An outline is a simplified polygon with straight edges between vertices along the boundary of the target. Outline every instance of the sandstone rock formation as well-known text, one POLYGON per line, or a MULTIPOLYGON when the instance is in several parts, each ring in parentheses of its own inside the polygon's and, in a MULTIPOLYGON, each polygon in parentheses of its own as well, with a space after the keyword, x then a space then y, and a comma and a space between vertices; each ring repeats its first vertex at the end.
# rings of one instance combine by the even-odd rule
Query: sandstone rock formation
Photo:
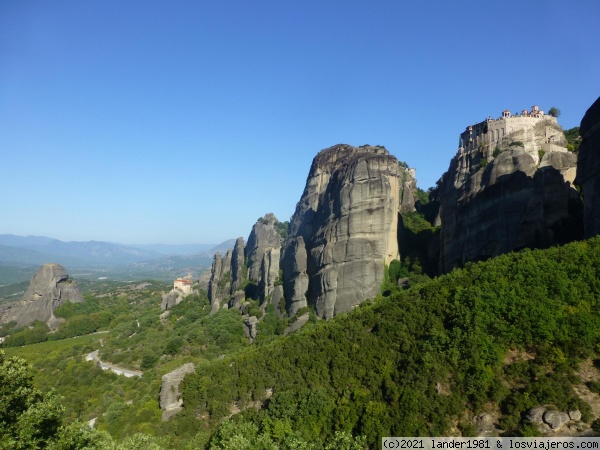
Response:
MULTIPOLYGON (((258 300, 263 303, 273 295, 279 282, 281 236, 280 232, 284 227, 271 212, 257 221, 253 227, 246 246, 242 237, 237 239, 233 252, 229 250, 223 259, 218 252, 214 257, 208 289, 208 295, 211 302, 211 310, 214 314, 221 307, 240 308, 246 297, 258 300)), ((275 295, 281 300, 282 292, 278 291, 275 295)))
POLYGON ((337 145, 320 152, 313 160, 304 191, 291 220, 283 257, 284 290, 290 316, 307 303, 314 305, 318 315, 327 319, 346 311, 378 293, 384 270, 384 264, 398 257, 397 230, 400 201, 400 169, 397 159, 382 147, 337 145))
POLYGON ((160 393, 159 405, 161 410, 163 410, 162 417, 162 421, 167 421, 183 408, 183 401, 180 397, 179 386, 185 375, 190 374, 195 372, 195 365, 192 363, 188 363, 165 375, 162 378, 162 383, 160 393))
POLYGON ((508 133, 494 135, 493 126, 499 125, 494 121, 483 122, 461 135, 462 146, 451 162, 448 170, 442 177, 434 194, 440 203, 439 217, 441 224, 439 247, 439 272, 446 272, 469 261, 483 260, 504 253, 526 247, 541 248, 574 240, 582 236, 582 202, 573 184, 578 155, 567 151, 565 137, 555 117, 537 116, 514 117, 516 121, 512 126, 508 116, 500 125, 508 127, 508 133), (474 135, 468 144, 463 143, 468 135, 474 135))
POLYGON ((279 276, 281 240, 281 236, 275 225, 280 223, 272 213, 268 213, 257 221, 253 227, 248 240, 248 244, 246 248, 246 254, 248 262, 248 279, 256 288, 255 292, 249 293, 252 298, 258 299, 262 302, 270 296, 274 288, 276 282, 279 276))
POLYGON ((401 165, 400 168, 400 182, 401 186, 400 199, 400 213, 402 214, 415 211, 415 205, 418 201, 417 194, 417 188, 416 173, 415 169, 408 168, 401 165))
POLYGON ((231 265, 232 282, 230 291, 232 295, 241 289, 247 276, 247 270, 244 265, 245 263, 245 246, 243 237, 239 237, 236 241, 232 254, 231 265))
POLYGON ((580 133, 582 140, 579 150, 579 159, 577 167, 577 172, 576 183, 582 187, 584 199, 584 227, 585 237, 590 237, 600 234, 600 97, 594 103, 587 111, 582 120, 580 126, 580 133))
POLYGON ((47 323, 50 328, 58 327, 59 322, 53 313, 63 302, 82 302, 83 298, 76 284, 68 275, 64 267, 55 263, 49 263, 42 266, 32 278, 28 289, 21 300, 4 306, 0 314, 0 323, 7 323, 15 320, 18 326, 25 326, 37 320, 47 323))
POLYGON ((205 269, 200 275, 198 282, 198 286, 200 289, 208 291, 208 286, 210 281, 211 275, 211 269, 205 269))
POLYGON ((222 258, 220 252, 217 252, 213 257, 213 261, 211 269, 211 274, 208 286, 207 294, 211 304, 211 311, 216 312, 220 307, 220 303, 222 295, 222 289, 219 288, 219 283, 221 279, 222 273, 222 258))
POLYGON ((244 333, 248 339, 251 344, 257 336, 258 332, 257 326, 259 319, 255 316, 247 316, 244 320, 244 326, 245 324, 244 333))

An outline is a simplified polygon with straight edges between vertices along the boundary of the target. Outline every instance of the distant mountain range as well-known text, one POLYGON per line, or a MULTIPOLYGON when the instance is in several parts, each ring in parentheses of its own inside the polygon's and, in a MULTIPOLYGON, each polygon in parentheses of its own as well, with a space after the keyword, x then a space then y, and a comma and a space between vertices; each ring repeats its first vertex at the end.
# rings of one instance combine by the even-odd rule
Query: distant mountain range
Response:
POLYGON ((33 274, 41 264, 55 262, 67 267, 70 271, 81 272, 91 268, 90 276, 95 276, 101 268, 115 277, 131 279, 138 278, 153 278, 167 280, 185 271, 198 272, 210 266, 214 252, 224 252, 233 247, 235 240, 228 240, 218 245, 210 244, 171 245, 167 244, 137 245, 128 245, 99 241, 90 241, 82 242, 76 241, 66 242, 43 236, 21 236, 9 234, 0 234, 0 284, 24 281, 22 276, 14 279, 15 273, 33 274), (15 268, 29 269, 16 271, 15 268))

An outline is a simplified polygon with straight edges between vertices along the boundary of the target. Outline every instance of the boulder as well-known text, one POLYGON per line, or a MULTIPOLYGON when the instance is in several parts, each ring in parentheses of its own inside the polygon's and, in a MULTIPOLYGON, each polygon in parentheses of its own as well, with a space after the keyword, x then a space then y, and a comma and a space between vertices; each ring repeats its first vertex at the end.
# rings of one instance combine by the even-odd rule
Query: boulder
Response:
POLYGON ((538 407, 533 408, 529 411, 527 415, 527 419, 534 425, 538 427, 540 427, 544 425, 544 415, 546 411, 546 408, 542 406, 538 406, 538 407))
POLYGON ((551 429, 555 431, 559 429, 569 421, 569 416, 567 413, 559 411, 549 410, 544 413, 543 418, 544 422, 549 425, 551 429))

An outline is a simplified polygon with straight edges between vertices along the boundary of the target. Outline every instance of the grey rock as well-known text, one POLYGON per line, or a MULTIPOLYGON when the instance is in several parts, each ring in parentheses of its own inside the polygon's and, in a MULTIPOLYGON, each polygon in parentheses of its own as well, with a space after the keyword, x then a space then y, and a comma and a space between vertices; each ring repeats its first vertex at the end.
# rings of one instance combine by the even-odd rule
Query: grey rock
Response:
POLYGON ((257 333, 257 328, 258 318, 255 316, 248 316, 250 317, 246 317, 244 321, 245 327, 244 331, 246 336, 249 340, 250 343, 252 343, 256 337, 258 332, 257 333))
POLYGON ((181 292, 174 289, 162 295, 161 304, 161 310, 164 311, 169 309, 178 304, 183 300, 183 296, 181 292))
POLYGON ((397 231, 400 200, 400 169, 397 159, 383 148, 366 146, 358 148, 347 145, 337 145, 322 151, 314 158, 302 197, 290 222, 289 236, 284 251, 283 260, 284 290, 290 316, 307 303, 315 305, 318 316, 328 319, 340 313, 346 312, 366 299, 378 294, 385 264, 398 257, 397 231), (309 298, 303 300, 305 292, 309 298))
POLYGON ((194 281, 192 274, 188 274, 187 276, 181 277, 174 281, 174 285, 172 290, 162 296, 161 305, 161 310, 165 311, 166 310, 175 306, 185 299, 186 296, 192 294, 192 288, 194 281))
POLYGON ((270 301, 273 306, 274 306, 276 314, 281 318, 282 316, 282 311, 281 311, 279 306, 281 301, 284 297, 283 285, 278 285, 276 286, 275 286, 271 295, 271 299, 270 301))
POLYGON ((275 283, 279 277, 280 257, 280 248, 268 248, 264 253, 261 265, 261 278, 258 284, 259 299, 264 300, 271 296, 275 283))
POLYGON ((195 365, 192 363, 187 363, 171 372, 163 375, 159 401, 160 409, 163 410, 162 417, 163 422, 168 420, 183 408, 183 400, 180 398, 179 385, 185 376, 195 372, 195 365))
POLYGON ((307 256, 306 247, 302 236, 298 236, 288 240, 282 260, 283 271, 284 275, 284 293, 287 303, 288 314, 293 317, 299 309, 307 306, 307 297, 309 285, 309 277, 307 273, 307 256))
POLYGON ((574 184, 577 155, 566 150, 566 141, 555 118, 541 118, 533 128, 523 128, 507 134, 499 143, 487 143, 477 147, 461 148, 451 162, 448 170, 442 177, 434 194, 440 203, 439 214, 441 225, 439 245, 439 271, 444 273, 469 261, 484 260, 494 256, 527 247, 543 248, 581 238, 583 234, 583 205, 574 184), (496 148, 504 147, 501 153, 494 153, 496 148), (484 159, 488 161, 487 165, 479 163, 484 159), (519 142, 523 145, 510 145, 519 142))
POLYGON ((291 324, 287 327, 285 329, 283 334, 286 335, 295 331, 296 331, 302 327, 306 324, 310 317, 310 315, 308 312, 303 314, 299 317, 291 324))
POLYGON ((559 411, 555 411, 546 411, 543 416, 544 422, 550 426, 552 430, 558 430, 569 421, 569 417, 567 413, 559 411))
POLYGON ((76 284, 68 275, 64 267, 55 263, 49 263, 42 266, 32 278, 28 288, 21 300, 4 306, 0 313, 0 323, 5 323, 15 320, 19 326, 28 325, 36 320, 47 323, 51 329, 57 328, 59 323, 53 313, 60 305, 66 302, 78 303, 84 300, 76 284))
POLYGON ((580 421, 582 416, 581 412, 578 410, 568 411, 568 415, 570 419, 576 421, 580 421))
POLYGON ((494 423, 494 419, 492 415, 487 413, 482 413, 475 417, 474 422, 477 429, 477 437, 488 437, 492 436, 497 435, 497 431, 496 427, 494 423))
POLYGON ((232 280, 231 289, 231 293, 233 293, 240 289, 245 279, 244 266, 245 259, 244 252, 245 247, 243 238, 239 237, 236 241, 233 251, 231 262, 231 276, 232 280))
POLYGON ((580 126, 580 133, 582 140, 579 150, 579 159, 577 167, 577 172, 576 183, 582 187, 583 193, 585 199, 584 210, 584 229, 586 238, 600 234, 600 96, 587 111, 582 120, 580 126))
POLYGON ((274 287, 275 282, 279 276, 280 262, 281 237, 275 226, 279 221, 272 213, 268 213, 257 221, 251 231, 246 248, 246 255, 248 263, 248 280, 256 286, 256 292, 249 292, 250 296, 263 302, 271 293, 274 287))
POLYGON ((219 284, 221 279, 222 273, 222 262, 221 254, 218 252, 214 254, 211 270, 211 276, 208 285, 208 289, 207 293, 210 301, 211 307, 211 313, 214 313, 220 309, 220 304, 222 297, 222 289, 219 284))
POLYGON ((401 187, 400 198, 400 213, 402 214, 416 211, 415 205, 418 201, 417 194, 417 188, 416 173, 414 169, 408 169, 404 167, 400 167, 400 183, 401 187))
POLYGON ((243 304, 245 299, 245 295, 244 291, 237 291, 235 292, 234 292, 229 302, 229 308, 240 309, 241 309, 242 305, 243 304))
POLYGON ((228 250, 223 259, 218 251, 214 256, 211 271, 211 276, 208 287, 208 296, 211 306, 211 314, 213 314, 223 307, 226 307, 230 299, 231 283, 231 270, 232 250, 228 250))
POLYGON ((211 269, 206 269, 201 273, 199 278, 198 285, 199 288, 207 291, 208 293, 208 288, 211 277, 211 269))
POLYGON ((546 408, 542 406, 538 406, 538 407, 533 408, 529 411, 527 415, 527 419, 534 425, 538 427, 538 428, 544 425, 544 415, 546 411, 546 408))

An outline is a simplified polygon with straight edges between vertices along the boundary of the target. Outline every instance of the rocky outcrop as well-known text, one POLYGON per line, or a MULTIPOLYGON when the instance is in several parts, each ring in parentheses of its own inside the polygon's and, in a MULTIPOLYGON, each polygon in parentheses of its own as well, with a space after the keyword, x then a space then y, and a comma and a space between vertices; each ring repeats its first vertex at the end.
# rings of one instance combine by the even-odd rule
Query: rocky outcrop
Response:
POLYGON ((193 280, 193 276, 189 273, 187 276, 179 278, 175 280, 173 289, 169 292, 162 295, 161 310, 164 311, 178 304, 188 295, 192 293, 193 280))
POLYGON ((244 333, 250 344, 252 343, 257 336, 258 332, 257 326, 259 319, 255 316, 247 316, 244 320, 244 326, 245 324, 244 333))
POLYGON ((246 248, 246 255, 248 263, 248 280, 254 287, 254 292, 249 292, 250 296, 263 302, 270 297, 276 282, 279 277, 280 261, 281 235, 276 226, 279 222, 272 213, 268 213, 257 221, 253 227, 248 240, 248 244, 246 248))
POLYGON ((582 202, 573 184, 578 155, 567 151, 566 142, 562 130, 553 117, 534 119, 532 128, 518 129, 512 133, 508 133, 500 141, 488 142, 483 139, 478 146, 461 147, 451 162, 449 169, 442 177, 434 194, 440 203, 439 217, 441 224, 439 247, 439 268, 441 272, 446 272, 469 261, 483 260, 500 254, 527 247, 542 248, 571 241, 582 237, 582 202))
POLYGON ((23 297, 20 301, 6 305, 0 313, 0 323, 16 322, 18 326, 24 326, 36 321, 46 322, 50 328, 58 327, 59 322, 53 313, 63 302, 82 302, 83 298, 76 284, 68 275, 64 267, 55 263, 49 263, 42 266, 32 278, 28 288, 23 297))
POLYGON ((159 402, 160 409, 163 411, 162 416, 162 420, 167 421, 183 408, 183 401, 180 397, 179 386, 185 375, 190 374, 195 372, 195 365, 192 363, 188 363, 165 375, 163 375, 159 402))
POLYGON ((600 234, 600 97, 594 103, 587 111, 582 120, 580 126, 580 133, 582 140, 579 150, 579 159, 577 167, 577 172, 576 183, 582 187, 584 199, 584 225, 585 237, 590 237, 600 234))
POLYGON ((400 185, 401 189, 400 196, 400 213, 402 214, 416 211, 415 205, 418 201, 417 190, 416 171, 401 164, 400 167, 400 185))
POLYGON ((211 313, 215 313, 224 305, 226 305, 228 300, 231 286, 231 250, 229 250, 223 260, 220 253, 217 252, 214 256, 211 272, 211 276, 208 287, 208 296, 211 306, 211 313))
POLYGON ((385 264, 398 257, 397 230, 401 187, 398 160, 382 147, 337 145, 320 152, 313 160, 304 191, 291 220, 283 257, 284 290, 290 316, 307 303, 314 306, 318 316, 329 319, 340 313, 348 311, 366 299, 375 296, 379 291, 385 264))
POLYGON ((574 410, 567 412, 560 411, 550 404, 545 406, 538 406, 531 409, 527 415, 527 420, 538 429, 541 433, 549 433, 564 432, 569 424, 569 431, 581 431, 584 425, 580 422, 582 416, 580 410, 574 410))
POLYGON ((198 282, 198 286, 199 288, 208 292, 208 288, 211 277, 211 269, 205 269, 200 275, 198 282))
POLYGON ((282 260, 282 266, 284 277, 284 296, 288 313, 292 317, 299 309, 307 306, 308 291, 309 285, 309 277, 307 273, 307 252, 304 239, 301 235, 288 239, 282 260))
POLYGON ((233 251, 231 262, 231 271, 232 277, 231 292, 232 294, 242 289, 244 283, 247 276, 245 265, 245 246, 243 237, 239 237, 236 241, 233 251))
POLYGON ((210 278, 208 284, 207 294, 211 304, 211 312, 213 313, 224 307, 239 307, 245 298, 245 295, 243 290, 247 275, 247 271, 245 263, 245 250, 244 239, 241 237, 236 240, 233 250, 228 250, 223 259, 219 252, 214 255, 210 278))

